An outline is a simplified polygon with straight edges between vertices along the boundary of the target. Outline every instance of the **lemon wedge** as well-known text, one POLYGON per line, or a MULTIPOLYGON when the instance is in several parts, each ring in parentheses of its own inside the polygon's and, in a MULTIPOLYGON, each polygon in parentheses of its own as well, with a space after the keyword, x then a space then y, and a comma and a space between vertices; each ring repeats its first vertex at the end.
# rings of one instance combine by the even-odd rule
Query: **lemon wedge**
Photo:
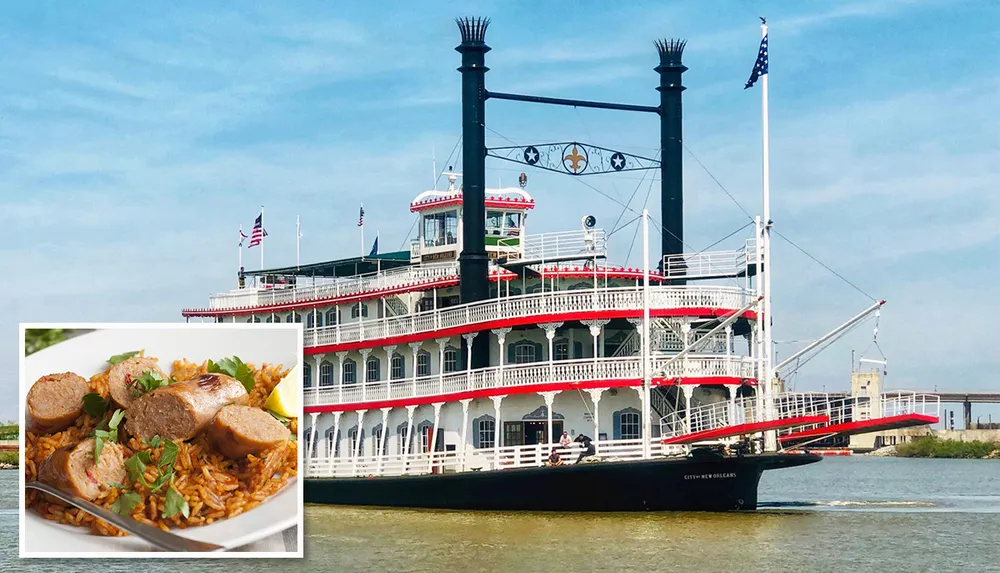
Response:
POLYGON ((298 364, 289 371, 289 372, 275 387, 265 403, 264 407, 280 415, 289 418, 296 418, 300 417, 301 408, 299 395, 302 384, 302 377, 298 364))

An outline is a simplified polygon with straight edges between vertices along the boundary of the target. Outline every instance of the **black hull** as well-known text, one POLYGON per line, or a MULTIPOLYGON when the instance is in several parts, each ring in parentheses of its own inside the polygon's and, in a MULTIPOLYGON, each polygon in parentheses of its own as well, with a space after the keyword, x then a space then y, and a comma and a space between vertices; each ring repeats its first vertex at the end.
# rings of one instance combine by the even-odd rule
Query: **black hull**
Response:
POLYGON ((799 466, 820 461, 820 456, 808 454, 789 455, 772 454, 738 457, 673 458, 642 461, 587 463, 557 467, 534 467, 492 471, 452 473, 429 475, 316 479, 305 479, 304 502, 322 504, 471 510, 522 511, 715 511, 756 510, 758 484, 763 471, 799 466))

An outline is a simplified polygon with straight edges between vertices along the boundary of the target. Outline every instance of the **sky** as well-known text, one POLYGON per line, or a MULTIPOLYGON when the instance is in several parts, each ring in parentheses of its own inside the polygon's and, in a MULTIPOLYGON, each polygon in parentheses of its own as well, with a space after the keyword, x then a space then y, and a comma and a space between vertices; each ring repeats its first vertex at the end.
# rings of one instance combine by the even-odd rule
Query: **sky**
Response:
MULTIPOLYGON (((774 326, 778 360, 882 298, 888 301, 879 318, 878 343, 888 362, 887 389, 999 389, 994 320, 1000 313, 1000 114, 1000 4, 985 1, 899 0, 784 2, 730 0, 717 2, 542 3, 536 2, 294 2, 174 2, 171 6, 104 1, 77 6, 49 1, 10 3, 0 9, 0 254, 9 287, 0 302, 0 387, 10 397, 17 391, 17 323, 51 321, 179 321, 181 308, 206 306, 209 294, 236 287, 238 226, 248 231, 263 204, 267 267, 295 264, 295 216, 302 218, 301 261, 310 262, 356 255, 362 248, 356 220, 361 202, 365 203, 367 244, 378 231, 383 252, 408 245, 414 221, 407 202, 434 184, 434 169, 461 162, 452 154, 461 133, 457 16, 489 16, 488 90, 656 105, 656 38, 684 38, 685 244, 696 252, 742 227, 761 206, 761 90, 743 90, 760 44, 759 15, 768 17, 772 217, 778 236, 773 249, 774 326)), ((651 157, 659 147, 657 119, 643 114, 492 101, 487 104, 487 146, 578 140, 651 157)), ((527 171, 537 207, 528 220, 529 234, 576 229, 582 215, 596 214, 599 226, 613 231, 645 206, 659 214, 658 194, 641 172, 581 178, 527 171)), ((813 359, 793 379, 797 390, 847 390, 853 353, 876 359, 871 321, 813 359)), ((634 222, 610 237, 612 260, 641 266, 634 222)), ((494 161, 487 163, 487 185, 513 185, 522 166, 494 161)), ((243 250, 247 269, 259 269, 259 250, 243 250)), ((16 418, 16 402, 0 403, 0 419, 16 418)), ((975 415, 1000 417, 1000 411, 976 406, 975 415)))

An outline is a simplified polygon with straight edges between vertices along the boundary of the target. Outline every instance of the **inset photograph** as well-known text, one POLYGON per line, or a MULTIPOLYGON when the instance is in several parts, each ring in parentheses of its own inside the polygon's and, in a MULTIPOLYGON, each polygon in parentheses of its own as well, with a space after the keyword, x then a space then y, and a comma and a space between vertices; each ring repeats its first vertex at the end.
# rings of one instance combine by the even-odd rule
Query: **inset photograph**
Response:
POLYGON ((303 506, 299 448, 302 383, 302 326, 298 324, 167 324, 21 324, 20 374, 21 428, 20 557, 124 557, 153 553, 161 557, 302 557, 303 506))

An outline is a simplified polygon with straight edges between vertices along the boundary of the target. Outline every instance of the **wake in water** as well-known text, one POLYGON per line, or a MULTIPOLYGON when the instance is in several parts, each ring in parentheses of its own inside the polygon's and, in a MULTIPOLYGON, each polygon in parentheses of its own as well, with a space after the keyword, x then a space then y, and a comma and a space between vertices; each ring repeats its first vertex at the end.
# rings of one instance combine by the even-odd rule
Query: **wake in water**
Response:
POLYGON ((898 501, 876 500, 864 500, 850 501, 835 500, 831 501, 817 501, 813 502, 799 501, 786 501, 764 502, 758 503, 758 508, 783 508, 806 507, 919 507, 935 507, 935 504, 927 501, 898 501))

